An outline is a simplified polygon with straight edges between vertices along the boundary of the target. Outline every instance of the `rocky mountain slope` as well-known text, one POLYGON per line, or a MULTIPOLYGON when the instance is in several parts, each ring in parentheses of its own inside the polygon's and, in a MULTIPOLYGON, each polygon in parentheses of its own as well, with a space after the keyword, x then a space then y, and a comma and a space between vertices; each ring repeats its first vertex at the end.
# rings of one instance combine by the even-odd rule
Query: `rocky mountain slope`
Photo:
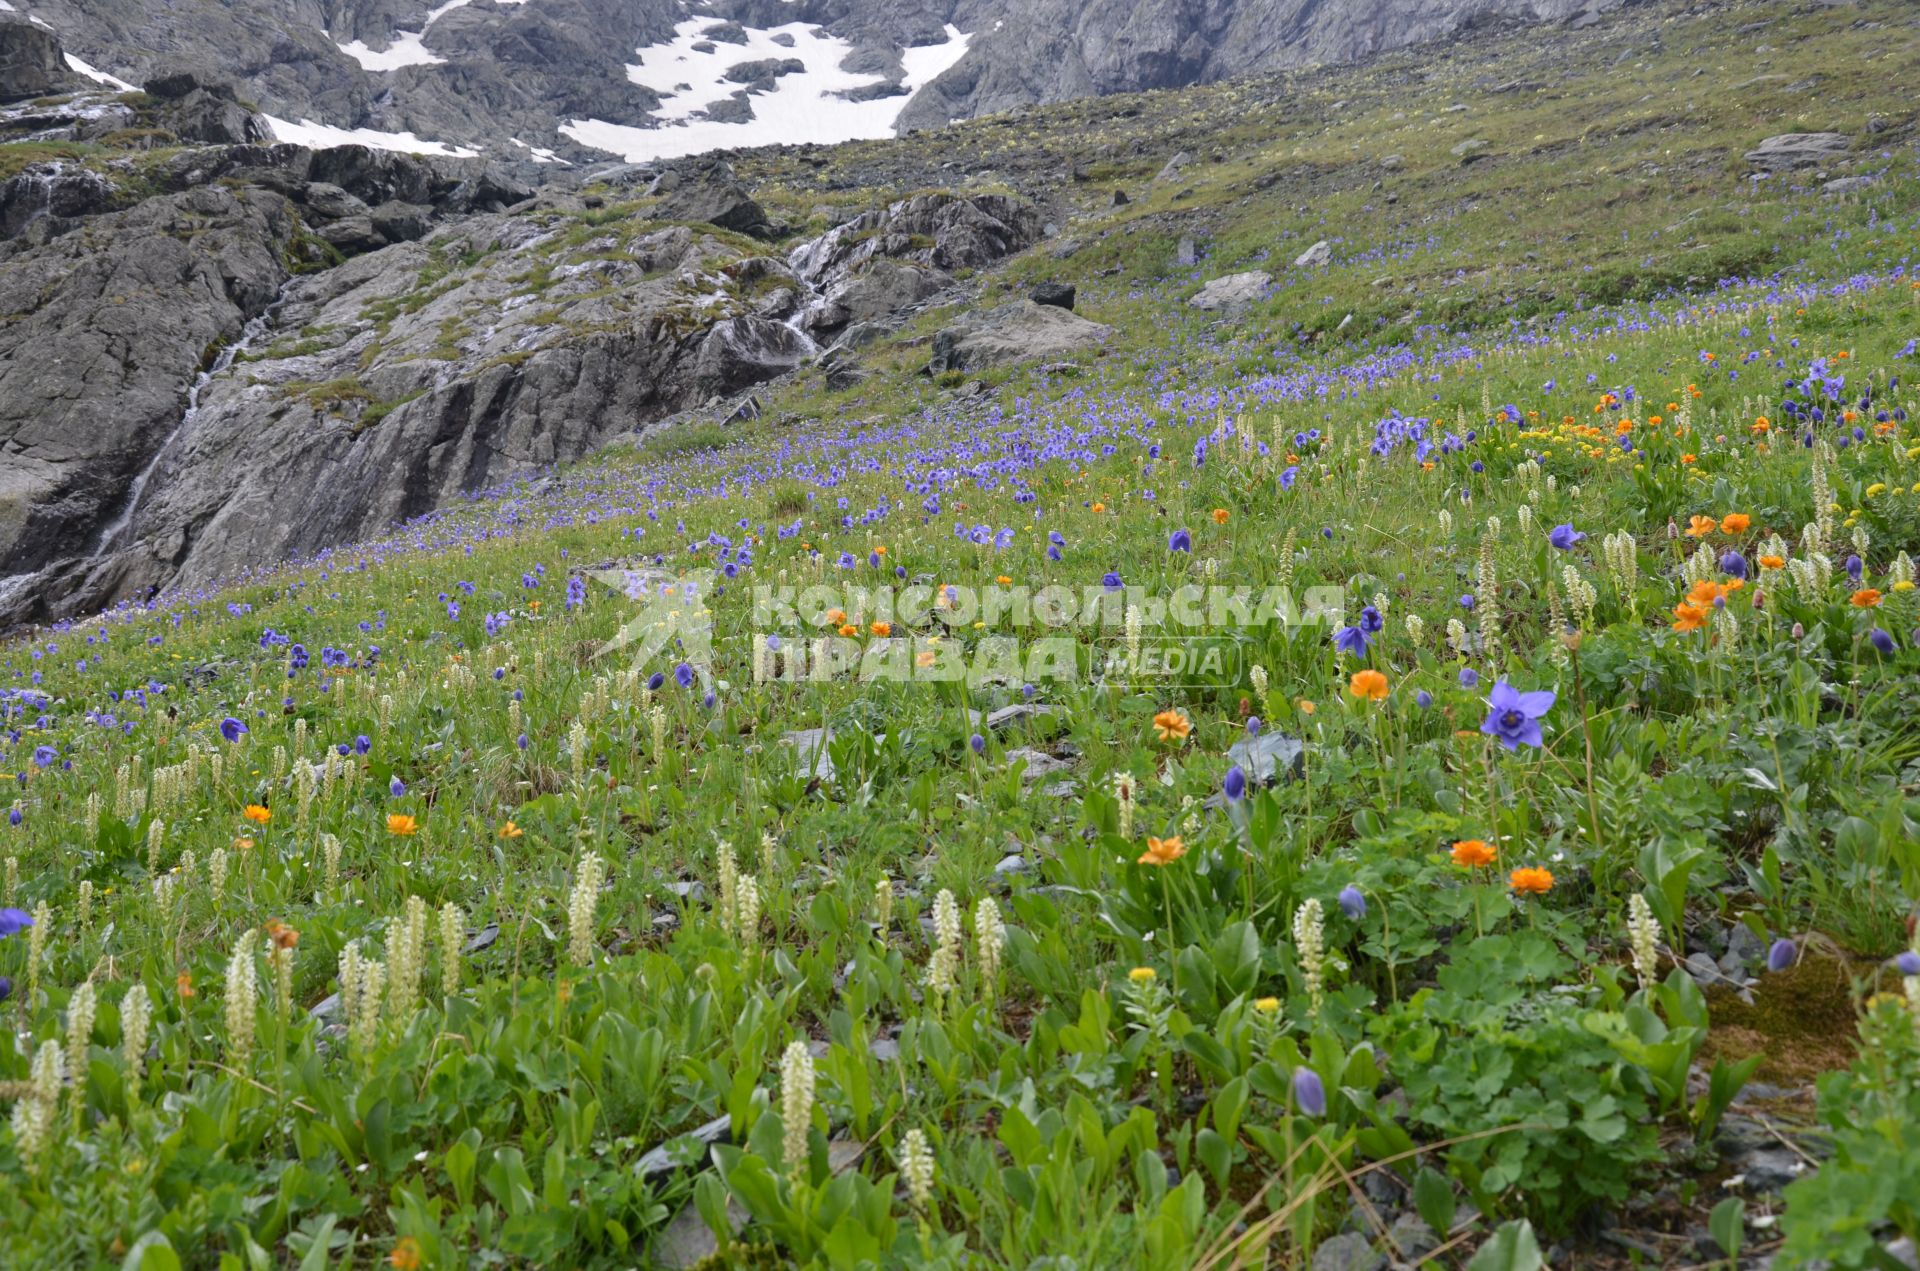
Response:
POLYGON ((390 148, 544 162, 671 158, 713 148, 849 140, 1072 98, 1214 81, 1245 72, 1357 59, 1498 23, 1584 23, 1625 0, 823 0, 296 0, 269 8, 227 0, 22 0, 15 8, 59 35, 70 52, 96 74, 136 85, 184 64, 226 77, 272 121, 278 139, 313 144, 351 140, 390 148))

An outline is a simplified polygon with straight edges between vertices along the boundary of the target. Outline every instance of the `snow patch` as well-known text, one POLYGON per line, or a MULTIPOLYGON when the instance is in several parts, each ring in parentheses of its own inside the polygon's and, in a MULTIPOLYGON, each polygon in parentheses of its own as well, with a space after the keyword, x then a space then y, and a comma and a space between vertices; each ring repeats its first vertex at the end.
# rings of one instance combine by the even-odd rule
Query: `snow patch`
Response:
POLYGON ((136 86, 105 72, 98 70, 73 54, 69 53, 64 56, 70 69, 96 82, 104 84, 123 92, 139 91, 136 86))
MULTIPOLYGON (((571 166, 569 161, 559 158, 552 149, 536 147, 518 138, 510 138, 511 144, 529 153, 533 162, 541 164, 558 164, 562 166, 571 166)), ((524 0, 515 0, 516 3, 524 0)))
MULTIPOLYGON (((408 66, 442 64, 446 60, 425 47, 424 35, 444 14, 468 4, 471 0, 447 0, 429 12, 420 32, 395 32, 385 50, 373 50, 361 40, 335 45, 359 63, 364 69, 377 72, 394 70, 408 66)), ((509 3, 523 3, 525 0, 505 0, 509 3)))
POLYGON ((693 48, 715 20, 710 16, 683 20, 671 41, 637 50, 642 61, 627 68, 630 80, 663 96, 655 116, 664 126, 647 128, 576 117, 559 130, 584 145, 623 156, 628 162, 678 158, 714 150, 781 144, 830 143, 889 137, 911 94, 960 60, 972 38, 949 24, 946 43, 903 50, 904 94, 862 102, 848 101, 841 93, 882 83, 883 79, 840 69, 852 50, 850 42, 822 34, 810 23, 793 23, 765 30, 747 29, 747 45, 716 43, 710 53, 693 48), (806 70, 776 77, 774 90, 749 99, 756 118, 746 123, 725 123, 694 117, 745 87, 723 77, 735 64, 767 58, 798 59, 806 70), (774 42, 776 34, 791 37, 791 45, 774 42))
POLYGON ((316 149, 348 145, 359 145, 374 149, 447 157, 476 157, 479 151, 447 143, 424 140, 409 132, 392 133, 363 128, 347 129, 329 126, 307 119, 294 123, 271 116, 264 116, 277 141, 301 145, 316 149))

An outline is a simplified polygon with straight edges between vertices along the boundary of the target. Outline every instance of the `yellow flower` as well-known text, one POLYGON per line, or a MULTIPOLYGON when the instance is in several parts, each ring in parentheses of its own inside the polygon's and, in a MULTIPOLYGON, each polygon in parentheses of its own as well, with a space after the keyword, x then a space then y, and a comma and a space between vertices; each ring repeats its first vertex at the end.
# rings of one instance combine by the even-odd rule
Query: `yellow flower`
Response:
POLYGON ((387 829, 389 833, 398 836, 412 836, 417 832, 418 826, 416 819, 412 815, 398 814, 389 814, 386 820, 387 829))
POLYGON ((1265 997, 1257 1000, 1253 1003, 1254 1010, 1261 1014, 1270 1016, 1277 1013, 1281 1004, 1277 997, 1265 997))
POLYGON ((524 830, 509 818, 502 826, 499 832, 500 837, 506 839, 516 839, 523 836, 524 830))
POLYGON ((1133 968, 1128 973, 1128 979, 1135 984, 1147 984, 1153 982, 1158 978, 1154 968, 1142 966, 1133 968))
POLYGON ((250 804, 243 809, 242 816, 247 820, 254 823, 263 825, 269 822, 271 818, 271 813, 269 809, 263 806, 255 804, 250 804))

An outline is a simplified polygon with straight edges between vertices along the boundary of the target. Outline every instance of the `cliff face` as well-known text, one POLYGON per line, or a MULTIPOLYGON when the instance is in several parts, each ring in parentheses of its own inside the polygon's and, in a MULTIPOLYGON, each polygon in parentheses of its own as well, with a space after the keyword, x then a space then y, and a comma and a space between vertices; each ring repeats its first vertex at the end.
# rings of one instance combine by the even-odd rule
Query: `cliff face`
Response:
POLYGON ((317 141, 309 125, 356 132, 366 144, 546 161, 595 162, 612 150, 634 160, 781 140, 831 142, 1085 96, 1193 84, 1251 71, 1347 61, 1453 35, 1481 23, 1572 23, 1626 0, 716 0, 693 13, 677 0, 451 0, 292 0, 291 5, 189 4, 182 0, 33 0, 20 6, 94 69, 137 85, 182 64, 233 79, 242 97, 278 122, 280 140, 317 141))

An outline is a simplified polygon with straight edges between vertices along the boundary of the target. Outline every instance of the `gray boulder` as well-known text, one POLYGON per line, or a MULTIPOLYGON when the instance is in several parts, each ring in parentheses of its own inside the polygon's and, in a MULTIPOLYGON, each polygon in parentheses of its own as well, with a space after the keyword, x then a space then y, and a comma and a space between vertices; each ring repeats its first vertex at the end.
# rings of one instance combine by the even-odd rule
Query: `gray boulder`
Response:
POLYGON ((1191 308, 1206 312, 1224 311, 1242 309, 1264 297, 1273 280, 1270 274, 1260 271, 1250 271, 1226 276, 1211 281, 1187 302, 1191 308))
POLYGON ((1764 139, 1756 148, 1745 155, 1746 162, 1755 167, 1771 171, 1781 171, 1827 163, 1851 149, 1851 140, 1846 134, 1830 132, 1777 135, 1764 139))
POLYGON ((1042 282, 1029 294, 1034 303, 1062 308, 1068 310, 1074 310, 1077 297, 1076 288, 1071 284, 1055 282, 1042 282))
POLYGON ((68 68, 60 41, 52 32, 14 13, 0 14, 0 102, 10 102, 58 94, 82 87, 87 82, 68 68))
POLYGON ((1051 360, 1101 347, 1111 338, 1113 328, 1084 319, 1064 309, 1023 300, 971 317, 939 333, 935 339, 931 369, 935 374, 951 371, 975 371, 1031 360, 1051 360))
POLYGON ((773 238, 773 229, 764 210, 734 177, 731 167, 723 162, 713 161, 678 173, 678 180, 651 214, 654 219, 709 224, 735 232, 761 238, 773 238))
POLYGON ((1328 264, 1332 258, 1331 244, 1326 240, 1319 240, 1296 257, 1293 263, 1295 267, 1319 267, 1328 264))

